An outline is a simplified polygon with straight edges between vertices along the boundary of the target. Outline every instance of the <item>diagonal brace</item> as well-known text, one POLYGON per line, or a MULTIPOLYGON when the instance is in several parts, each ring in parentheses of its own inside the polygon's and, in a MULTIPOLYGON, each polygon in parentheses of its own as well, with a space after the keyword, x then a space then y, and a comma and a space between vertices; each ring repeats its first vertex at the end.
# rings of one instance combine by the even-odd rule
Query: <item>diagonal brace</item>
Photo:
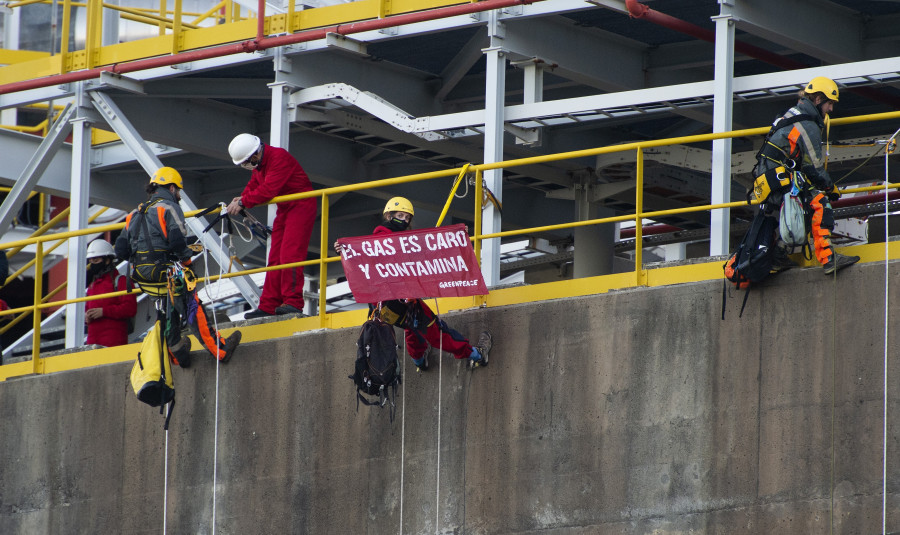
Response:
MULTIPOLYGON (((154 174, 163 164, 148 146, 111 98, 100 91, 91 91, 90 95, 95 107, 111 127, 135 156, 137 160, 149 175, 154 174)), ((197 218, 188 218, 187 225, 198 238, 206 249, 220 266, 230 266, 230 257, 227 250, 222 247, 217 235, 213 231, 204 232, 205 223, 197 218)), ((258 287, 249 276, 234 277, 232 280, 242 295, 255 309, 258 305, 260 292, 258 287)), ((186 211, 192 211, 198 209, 186 194, 182 191, 181 207, 186 211)))
POLYGON ((19 209, 26 200, 53 159, 57 151, 72 130, 71 120, 75 113, 75 108, 69 103, 61 113, 48 132, 35 153, 28 162, 0 207, 0 234, 6 233, 19 209))

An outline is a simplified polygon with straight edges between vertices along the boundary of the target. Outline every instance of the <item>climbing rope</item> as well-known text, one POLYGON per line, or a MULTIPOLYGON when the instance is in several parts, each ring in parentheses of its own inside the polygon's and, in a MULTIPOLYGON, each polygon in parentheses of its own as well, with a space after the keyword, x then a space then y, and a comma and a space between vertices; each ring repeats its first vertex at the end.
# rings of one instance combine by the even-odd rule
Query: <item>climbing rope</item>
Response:
MULTIPOLYGON (((216 370, 214 402, 214 446, 213 450, 212 515, 212 534, 215 535, 216 531, 217 501, 217 476, 219 405, 220 377, 220 370, 221 362, 219 357, 220 349, 220 340, 217 315, 213 309, 213 325, 216 336, 216 370)), ((220 211, 219 218, 220 222, 219 239, 219 246, 221 250, 225 250, 225 242, 224 237, 226 221, 230 223, 224 202, 220 204, 220 211)), ((215 297, 211 294, 209 284, 205 284, 203 289, 209 303, 215 302, 219 297, 221 290, 221 286, 217 284, 215 297)), ((203 251, 204 274, 206 282, 210 280, 208 251, 205 247, 203 251)), ((230 259, 234 257, 234 251, 231 232, 229 234, 228 250, 230 259)), ((226 267, 219 262, 219 281, 223 280, 222 276, 226 271, 226 267)), ((230 261, 227 269, 230 270, 230 261)), ((229 228, 235 228, 230 224, 229 228)), ((197 303, 198 307, 203 305, 197 303)))
POLYGON ((165 431, 164 466, 164 482, 163 505, 163 535, 166 535, 167 523, 167 511, 168 467, 168 454, 169 432, 167 428, 165 431))
MULTIPOLYGON (((167 527, 167 507, 168 485, 168 458, 169 436, 168 424, 165 428, 164 463, 164 481, 163 504, 163 535, 166 535, 167 527)), ((155 301, 155 306, 157 310, 157 318, 159 317, 158 313, 161 305, 162 306, 167 308, 168 304, 167 302, 160 299, 155 301)), ((160 329, 165 329, 165 326, 160 325, 160 329)))
POLYGON ((886 149, 884 157, 885 174, 884 185, 884 220, 885 224, 884 251, 884 285, 884 330, 883 375, 883 436, 882 453, 883 457, 882 488, 882 534, 886 535, 887 495, 887 448, 888 416, 888 376, 889 312, 889 235, 888 231, 889 219, 889 157, 896 145, 896 138, 900 132, 899 128, 887 141, 885 145, 886 149))
POLYGON ((835 478, 836 459, 835 446, 835 429, 836 393, 836 328, 837 288, 836 279, 837 271, 836 267, 837 261, 837 254, 832 245, 832 256, 835 263, 835 269, 832 274, 833 285, 832 294, 833 301, 832 306, 832 316, 831 343, 832 347, 831 362, 831 432, 831 463, 830 486, 830 533, 833 535, 834 531, 834 500, 835 478))
POLYGON ((403 535, 404 478, 405 456, 405 401, 406 397, 405 390, 405 382, 402 378, 406 370, 406 362, 407 358, 406 345, 404 340, 402 353, 403 357, 403 373, 401 374, 401 394, 402 398, 401 403, 401 443, 400 476, 400 525, 399 534, 403 535))
MULTIPOLYGON (((442 389, 442 352, 443 332, 439 339, 439 348, 437 356, 438 364, 438 407, 437 430, 437 456, 436 479, 435 531, 435 535, 439 535, 440 518, 439 514, 440 506, 440 463, 441 441, 441 411, 442 389)), ((439 307, 437 298, 435 298, 435 321, 440 322, 439 315, 439 307)), ((437 324, 440 331, 441 324, 437 324)))
MULTIPOLYGON (((835 184, 847 178, 884 150, 884 222, 885 226, 884 247, 884 323, 883 358, 883 399, 882 488, 882 535, 886 535, 887 495, 888 389, 889 299, 889 194, 890 190, 889 165, 889 157, 897 149, 896 138, 900 133, 900 128, 886 140, 876 140, 871 144, 853 146, 869 146, 880 145, 878 150, 874 152, 861 163, 835 181, 835 184)), ((836 280, 837 270, 833 271, 832 340, 832 391, 831 424, 831 468, 830 497, 830 532, 834 534, 834 499, 836 460, 835 446, 836 378, 836 301, 837 287, 836 280)), ((826 140, 826 165, 829 146, 826 140)))

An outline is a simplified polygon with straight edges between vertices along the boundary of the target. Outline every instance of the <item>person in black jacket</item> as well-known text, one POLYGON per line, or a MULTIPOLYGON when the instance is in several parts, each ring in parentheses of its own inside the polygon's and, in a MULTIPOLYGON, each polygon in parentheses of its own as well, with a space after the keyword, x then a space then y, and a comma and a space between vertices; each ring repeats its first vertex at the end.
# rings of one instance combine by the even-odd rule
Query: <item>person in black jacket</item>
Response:
MULTIPOLYGON (((753 177, 761 177, 767 173, 787 176, 799 171, 803 178, 800 197, 808 213, 812 213, 811 232, 816 259, 823 265, 824 274, 832 274, 859 261, 860 257, 843 255, 835 252, 831 239, 835 224, 831 202, 840 198, 841 194, 826 169, 822 146, 822 132, 825 125, 824 120, 833 109, 839 98, 839 89, 834 81, 825 77, 816 77, 807 84, 801 93, 797 104, 776 120, 759 154, 753 177)), ((772 191, 766 200, 767 210, 777 216, 785 191, 772 191)), ((787 267, 790 261, 782 249, 779 256, 781 267, 787 267)))
POLYGON ((155 298, 157 308, 167 319, 166 339, 171 356, 181 367, 189 367, 190 339, 181 335, 181 327, 184 322, 196 337, 212 355, 222 362, 227 362, 240 342, 242 332, 236 331, 227 338, 223 338, 208 319, 208 315, 194 288, 194 277, 189 267, 191 263, 191 250, 187 247, 185 218, 179 203, 183 183, 180 174, 172 167, 162 167, 155 173, 146 189, 149 199, 126 217, 125 227, 117 239, 115 250, 119 258, 128 259, 132 266, 131 277, 143 292, 155 298))

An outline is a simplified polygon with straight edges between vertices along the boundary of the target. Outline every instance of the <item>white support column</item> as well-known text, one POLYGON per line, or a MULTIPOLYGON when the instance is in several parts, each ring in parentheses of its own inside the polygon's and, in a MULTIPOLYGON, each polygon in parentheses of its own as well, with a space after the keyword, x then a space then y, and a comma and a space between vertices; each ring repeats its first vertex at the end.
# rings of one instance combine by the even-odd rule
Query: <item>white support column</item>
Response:
MULTIPOLYGON (((503 160, 505 76, 507 57, 501 46, 502 42, 502 25, 497 19, 497 12, 492 10, 489 14, 490 20, 488 26, 491 36, 491 46, 484 50, 487 63, 485 97, 484 158, 484 163, 491 163, 503 160)), ((500 282, 500 239, 491 239, 483 242, 481 251, 482 271, 488 288, 500 282)), ((490 202, 483 211, 482 224, 482 233, 492 233, 501 231, 501 215, 490 202)), ((486 186, 490 189, 498 200, 502 202, 502 170, 490 170, 483 173, 486 186)))
POLYGON ((523 104, 531 104, 543 102, 543 67, 532 60, 522 66, 524 76, 523 99, 523 104))
MULTIPOLYGON (((723 132, 732 130, 733 79, 735 28, 732 12, 734 0, 720 0, 720 15, 713 17, 716 25, 714 102, 713 117, 713 132, 723 132)), ((713 140, 712 151, 712 169, 711 202, 715 204, 731 201, 731 157, 732 143, 730 139, 713 140)), ((730 209, 713 210, 710 217, 710 255, 714 256, 727 254, 729 250, 730 209)))
POLYGON ((665 261, 669 262, 682 260, 686 259, 687 249, 687 244, 682 242, 682 243, 667 244, 664 246, 665 256, 665 261))
MULTIPOLYGON (((523 71, 523 104, 527 105, 531 105, 543 102, 543 77, 544 71, 543 64, 535 60, 531 60, 518 65, 523 71)), ((516 144, 527 145, 534 147, 540 145, 541 134, 542 130, 536 127, 533 139, 526 140, 516 136, 516 144)))
MULTIPOLYGON (((76 117, 72 122, 72 157, 71 162, 69 230, 80 230, 87 227, 90 171, 91 136, 91 124, 85 117, 76 117)), ((85 296, 86 286, 86 237, 80 236, 68 239, 67 279, 66 298, 73 299, 85 296)), ((65 344, 66 348, 78 347, 84 345, 84 303, 66 304, 66 327, 65 344)))
MULTIPOLYGON (((11 50, 18 50, 20 37, 19 33, 21 9, 13 9, 5 7, 0 7, 0 13, 4 20, 2 40, 0 44, 0 48, 11 50)), ((8 109, 0 110, 0 124, 5 125, 17 125, 17 110, 13 107, 8 109)))
MULTIPOLYGON (((292 92, 293 86, 285 82, 277 81, 269 85, 272 92, 271 111, 270 145, 289 150, 290 104, 290 96, 292 92)), ((278 75, 278 70, 285 68, 285 62, 289 58, 284 58, 281 49, 276 49, 276 80, 278 75)), ((277 207, 273 204, 268 206, 267 217, 269 226, 273 226, 277 207)), ((266 258, 268 258, 271 243, 270 240, 267 244, 266 258)))

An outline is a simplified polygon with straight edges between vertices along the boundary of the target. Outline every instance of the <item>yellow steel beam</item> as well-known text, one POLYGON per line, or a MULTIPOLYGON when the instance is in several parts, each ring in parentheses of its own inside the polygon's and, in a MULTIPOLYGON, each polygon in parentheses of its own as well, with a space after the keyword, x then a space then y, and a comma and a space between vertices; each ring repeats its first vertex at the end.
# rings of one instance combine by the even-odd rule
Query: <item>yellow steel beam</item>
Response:
POLYGON ((20 50, 0 49, 0 64, 7 65, 51 57, 48 52, 44 52, 25 50, 20 50))

